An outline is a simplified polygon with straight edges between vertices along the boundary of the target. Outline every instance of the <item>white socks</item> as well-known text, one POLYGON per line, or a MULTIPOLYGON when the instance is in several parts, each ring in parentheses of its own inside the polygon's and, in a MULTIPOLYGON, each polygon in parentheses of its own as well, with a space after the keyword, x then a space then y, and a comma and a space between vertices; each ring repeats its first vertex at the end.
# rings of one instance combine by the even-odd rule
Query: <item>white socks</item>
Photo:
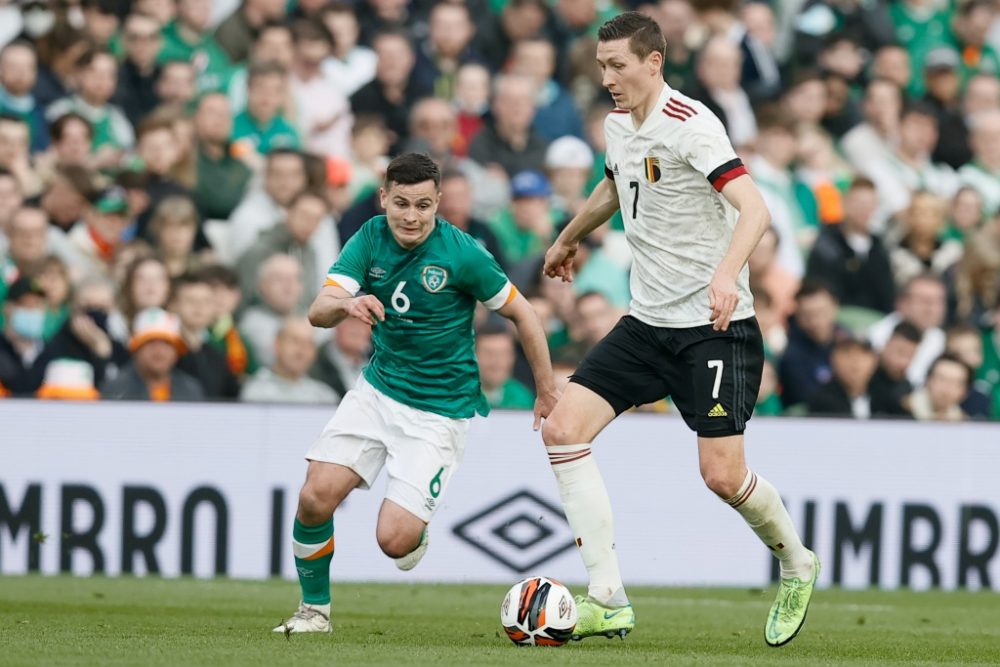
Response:
POLYGON ((797 577, 807 581, 812 576, 813 562, 809 552, 802 543, 776 489, 765 479, 748 470, 746 477, 736 494, 725 501, 738 512, 761 540, 772 552, 779 561, 782 579, 797 577))
POLYGON ((574 535, 590 579, 588 595, 605 606, 614 608, 627 605, 628 601, 623 588, 617 557, 614 548, 613 521, 610 501, 600 472, 592 456, 589 443, 580 444, 547 446, 548 455, 558 484, 564 510, 574 535))

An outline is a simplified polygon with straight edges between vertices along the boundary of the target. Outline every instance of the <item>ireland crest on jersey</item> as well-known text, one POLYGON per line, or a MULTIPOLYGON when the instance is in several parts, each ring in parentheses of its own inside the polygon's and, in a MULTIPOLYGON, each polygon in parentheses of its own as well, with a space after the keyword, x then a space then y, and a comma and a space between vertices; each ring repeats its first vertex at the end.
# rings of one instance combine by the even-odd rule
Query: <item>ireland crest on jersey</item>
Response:
POLYGON ((426 290, 432 293, 438 292, 445 287, 448 278, 448 274, 446 270, 440 267, 432 265, 428 265, 423 268, 421 274, 421 281, 426 290))

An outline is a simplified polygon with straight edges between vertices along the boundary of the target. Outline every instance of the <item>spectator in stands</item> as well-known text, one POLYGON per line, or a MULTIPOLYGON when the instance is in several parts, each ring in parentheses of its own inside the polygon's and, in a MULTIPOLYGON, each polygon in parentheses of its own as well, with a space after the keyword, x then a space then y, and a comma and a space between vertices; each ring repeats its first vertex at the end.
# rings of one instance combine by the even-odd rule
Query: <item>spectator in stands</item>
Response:
POLYGON ((943 238, 946 224, 944 202, 936 196, 928 192, 918 191, 913 196, 907 209, 900 217, 900 223, 894 233, 898 238, 897 245, 891 250, 891 259, 896 285, 901 287, 918 274, 929 272, 941 277, 945 276, 962 255, 963 251, 962 243, 956 240, 943 238))
POLYGON ((869 419, 874 413, 869 385, 878 362, 876 354, 867 341, 847 338, 837 342, 833 347, 831 354, 832 378, 817 390, 808 402, 809 414, 819 416, 833 416, 852 417, 856 419, 869 419))
MULTIPOLYGON (((273 62, 281 66, 288 72, 292 70, 295 58, 295 47, 291 27, 284 23, 271 23, 263 25, 253 44, 249 60, 234 67, 226 92, 230 99, 234 113, 239 113, 245 110, 247 103, 249 67, 255 63, 273 62)), ((294 111, 290 88, 282 90, 281 107, 287 114, 294 111)))
POLYGON ((28 124, 30 131, 30 145, 34 153, 47 147, 49 141, 47 124, 44 114, 44 107, 37 102, 32 91, 37 81, 38 67, 36 52, 29 42, 15 41, 0 49, 0 114, 9 114, 20 118, 28 124))
POLYGON ((1000 310, 1000 228, 985 228, 975 234, 968 237, 962 257, 956 265, 953 278, 955 302, 953 319, 978 326, 985 329, 990 327, 993 312, 1000 310))
POLYGON ((239 8, 220 24, 215 33, 215 40, 232 62, 242 62, 248 58, 250 46, 256 39, 262 27, 270 21, 282 21, 285 17, 287 3, 283 0, 243 0, 239 8))
POLYGON ((946 353, 952 355, 961 360, 972 370, 974 379, 965 398, 960 405, 963 411, 973 419, 984 419, 989 417, 991 408, 991 387, 988 383, 975 381, 985 361, 983 341, 979 328, 969 324, 960 323, 949 327, 946 333, 946 353))
POLYGON ((757 124, 750 98, 740 85, 742 62, 743 57, 737 44, 724 35, 709 38, 697 57, 697 82, 687 93, 702 102, 719 117, 725 126, 734 146, 739 149, 753 143, 757 135, 757 124))
POLYGON ((807 69, 797 72, 782 98, 782 104, 797 124, 804 124, 808 126, 819 127, 827 110, 828 104, 826 83, 818 70, 807 69))
POLYGON ((494 232, 487 224, 473 217, 472 189, 469 179, 461 172, 453 170, 444 172, 441 179, 441 198, 438 210, 438 216, 471 235, 496 258, 502 267, 507 267, 507 259, 494 232))
POLYGON ((307 375, 317 356, 317 350, 314 338, 314 329, 304 317, 289 317, 282 323, 274 342, 274 364, 268 368, 262 368, 249 378, 240 393, 240 400, 246 402, 279 403, 315 403, 331 405, 339 402, 339 397, 329 386, 307 375))
POLYGON ((162 63, 159 75, 155 83, 155 93, 159 101, 159 107, 178 113, 186 113, 194 103, 198 94, 197 66, 194 62, 181 60, 174 60, 162 63))
POLYGON ((47 216, 42 210, 31 207, 21 207, 14 212, 7 226, 7 235, 8 245, 7 252, 0 255, 0 291, 19 277, 36 275, 42 268, 42 264, 50 251, 47 216))
POLYGON ((150 224, 150 234, 171 277, 176 277, 200 268, 204 263, 204 258, 193 250, 198 228, 198 213, 191 198, 175 195, 164 198, 154 211, 150 224))
POLYGON ((531 409, 534 404, 535 395, 527 387, 512 376, 516 357, 514 336, 503 324, 490 327, 481 327, 475 334, 475 349, 479 367, 481 388, 491 407, 497 409, 531 409))
POLYGON ((587 185, 595 162, 593 152, 586 142, 575 136, 564 136, 554 140, 547 149, 544 164, 547 176, 551 183, 553 191, 552 203, 555 210, 565 217, 572 217, 580 210, 588 195, 587 185))
POLYGON ((235 314, 240 308, 242 294, 239 283, 239 277, 234 269, 218 264, 205 267, 198 273, 212 287, 216 317, 209 330, 208 343, 225 355, 230 372, 240 381, 257 370, 257 362, 252 356, 248 342, 236 327, 235 314))
MULTIPOLYGON (((894 27, 897 40, 909 53, 914 72, 921 72, 927 53, 950 33, 948 12, 930 0, 901 0, 888 8, 894 27)), ((923 80, 915 75, 909 82, 909 94, 915 98, 923 94, 923 80)))
POLYGON ((970 145, 973 151, 973 160, 961 168, 960 177, 963 184, 974 187, 983 197, 987 214, 991 216, 1000 212, 1000 108, 977 113, 969 118, 970 136, 970 145))
POLYGON ((69 83, 73 80, 78 59, 93 48, 93 43, 83 32, 76 29, 67 22, 62 22, 50 27, 43 36, 33 39, 37 49, 39 66, 37 80, 33 92, 37 105, 47 109, 51 103, 66 96, 70 93, 69 83))
POLYGON ((83 116, 91 123, 94 133, 94 148, 97 152, 99 162, 102 166, 116 163, 122 151, 132 147, 135 139, 132 127, 122 110, 110 102, 117 85, 118 64, 114 56, 104 51, 92 51, 83 55, 76 63, 77 90, 75 94, 52 103, 47 109, 46 116, 48 120, 53 121, 65 113, 73 111, 83 116))
POLYGON ((282 107, 288 85, 288 72, 280 65, 274 62, 252 63, 249 69, 247 107, 234 118, 232 140, 241 152, 255 153, 264 156, 274 149, 298 149, 301 145, 301 139, 296 129, 282 113, 282 107))
POLYGON ((970 388, 974 377, 972 370, 961 359, 945 352, 933 361, 928 372, 926 386, 916 390, 907 397, 904 404, 916 420, 962 421, 968 419, 968 415, 960 407, 970 388))
POLYGON ((1000 110, 1000 80, 995 75, 981 74, 972 77, 967 83, 962 98, 962 112, 968 118, 982 112, 1000 110))
POLYGON ((844 217, 842 189, 846 190, 854 175, 849 166, 838 154, 832 138, 822 126, 807 124, 798 124, 796 133, 798 146, 797 165, 795 172, 796 181, 809 189, 805 198, 807 202, 815 201, 818 220, 824 224, 839 223, 844 217))
POLYGON ((896 44, 888 44, 876 50, 872 59, 870 77, 872 81, 881 79, 895 84, 898 90, 902 91, 906 90, 913 76, 913 67, 910 57, 910 52, 905 48, 896 44))
POLYGON ((485 122, 484 118, 489 110, 491 75, 486 66, 476 63, 468 63, 461 67, 456 74, 452 102, 457 114, 458 131, 461 138, 461 146, 460 155, 466 155, 473 138, 482 128, 485 122))
POLYGON ((848 0, 832 3, 821 0, 807 0, 798 11, 794 24, 794 57, 804 64, 813 65, 825 38, 832 33, 841 32, 851 34, 859 42, 874 50, 895 42, 893 27, 884 5, 866 3, 860 0, 848 0))
POLYGON ((8 289, 3 305, 4 326, 0 338, 0 384, 14 395, 33 392, 38 386, 33 369, 37 359, 43 354, 45 346, 43 338, 46 313, 46 295, 41 285, 32 277, 24 276, 15 281, 8 289))
POLYGON ((109 277, 115 254, 122 242, 123 236, 130 223, 126 215, 128 211, 128 203, 125 192, 122 188, 115 186, 106 189, 98 195, 95 201, 85 209, 83 224, 78 224, 71 229, 68 235, 70 241, 80 260, 80 275, 92 273, 109 277))
POLYGON ((473 46, 476 28, 470 15, 470 9, 465 3, 447 2, 438 2, 431 7, 428 19, 428 36, 419 46, 412 75, 424 89, 433 91, 434 95, 448 100, 453 95, 456 73, 461 66, 469 62, 480 62, 482 58, 473 46))
POLYGON ((531 127, 540 135, 550 141, 568 135, 580 138, 584 136, 582 119, 572 96, 555 78, 556 72, 556 49, 552 41, 539 37, 520 41, 513 45, 509 72, 530 78, 534 83, 536 91, 535 107, 536 111, 531 127))
POLYGON ((312 377, 326 384, 341 398, 354 387, 363 369, 367 365, 371 352, 371 327, 356 318, 347 318, 333 329, 327 341, 320 347, 317 359, 310 372, 312 377))
POLYGON ((36 157, 36 162, 43 177, 47 182, 54 177, 53 172, 59 168, 68 166, 89 167, 93 164, 92 144, 93 140, 93 131, 89 121, 79 114, 71 112, 60 117, 50 124, 49 131, 51 142, 49 151, 36 157))
POLYGON ((262 188, 249 189, 229 220, 228 247, 224 257, 232 262, 250 247, 260 232, 269 228, 281 219, 285 210, 298 195, 306 189, 308 180, 304 156, 295 150, 281 149, 270 153, 267 157, 262 188))
POLYGON ((827 284, 842 306, 856 306, 886 313, 893 311, 895 292, 889 254, 879 237, 871 232, 871 220, 878 206, 878 197, 873 183, 869 179, 857 178, 852 183, 845 198, 844 217, 840 224, 827 225, 823 227, 809 256, 806 271, 807 277, 827 284))
POLYGON ((252 294, 256 284, 259 267, 271 256, 281 254, 292 256, 298 261, 305 287, 299 305, 299 309, 306 310, 323 282, 330 265, 320 265, 311 241, 316 231, 329 213, 329 207, 325 199, 317 193, 306 191, 297 196, 292 202, 284 219, 271 228, 260 233, 256 241, 238 261, 238 265, 244 294, 252 294))
MULTIPOLYGON (((902 89, 896 82, 881 78, 875 78, 867 84, 862 105, 864 121, 846 133, 842 138, 840 147, 845 156, 854 169, 862 172, 871 162, 887 160, 892 153, 892 147, 897 140, 899 133, 899 121, 902 108, 902 89)), ((882 231, 881 226, 874 231, 882 231)))
POLYGON ((126 321, 128 328, 132 330, 134 320, 139 312, 148 308, 166 308, 170 290, 170 279, 166 265, 159 259, 149 256, 134 259, 127 267, 121 289, 121 311, 126 321))
POLYGON ((214 39, 210 30, 211 10, 211 0, 177 0, 177 18, 162 29, 163 45, 158 56, 161 63, 177 60, 193 62, 197 70, 198 82, 198 93, 225 89, 231 74, 231 63, 227 54, 214 39))
POLYGON ((805 210, 796 194, 795 178, 789 167, 797 155, 797 138, 794 131, 794 121, 786 111, 772 106, 761 110, 757 118, 759 135, 755 148, 756 152, 749 161, 750 171, 758 185, 772 215, 772 223, 778 235, 779 243, 777 261, 782 268, 797 278, 804 273, 804 255, 812 245, 818 232, 818 221, 805 210))
POLYGON ((900 417, 910 414, 903 406, 903 398, 913 391, 913 386, 907 378, 907 371, 914 358, 922 338, 921 331, 911 323, 903 321, 896 325, 880 353, 878 365, 869 385, 872 412, 873 416, 900 417))
POLYGON ((429 97, 418 101, 413 105, 410 116, 410 136, 405 149, 426 153, 438 162, 454 167, 458 166, 455 152, 459 145, 460 137, 458 130, 456 111, 445 99, 429 97))
POLYGON ((971 150, 968 144, 968 133, 961 109, 959 68, 960 64, 960 57, 957 51, 947 45, 933 49, 927 55, 924 65, 924 75, 926 91, 925 100, 936 110, 939 132, 938 139, 932 154, 932 161, 946 164, 953 169, 958 169, 971 159, 971 150))
POLYGON ((553 218, 549 200, 552 194, 550 184, 541 172, 532 170, 516 173, 511 182, 512 200, 509 212, 505 212, 496 218, 491 225, 508 262, 516 263, 535 258, 542 253, 554 236, 556 222, 553 218))
POLYGON ((0 115, 0 167, 9 171, 18 179, 22 192, 29 197, 38 196, 43 186, 39 175, 32 163, 30 152, 30 130, 27 123, 19 117, 11 115, 0 115))
POLYGON ((81 0, 80 7, 82 18, 82 24, 85 31, 95 44, 104 49, 110 49, 112 39, 117 35, 120 22, 119 12, 122 4, 114 0, 81 0))
POLYGON ((41 196, 39 203, 50 219, 51 224, 63 231, 69 231, 83 219, 91 199, 95 197, 95 180, 91 171, 82 166, 68 165, 59 168, 51 175, 48 188, 41 196))
POLYGON ((78 360, 61 358, 52 361, 45 368, 44 380, 36 393, 37 398, 45 400, 63 400, 86 401, 99 400, 100 394, 96 388, 93 368, 86 363, 78 360))
POLYGON ((159 97, 156 92, 156 82, 160 74, 160 67, 157 62, 157 56, 162 44, 159 23, 153 17, 140 13, 132 13, 125 19, 122 37, 125 54, 119 73, 116 92, 112 101, 121 108, 134 127, 159 104, 159 97))
POLYGON ((185 347, 180 332, 180 324, 177 316, 157 308, 147 308, 137 315, 129 347, 132 357, 131 361, 116 378, 105 382, 100 389, 103 400, 198 401, 205 399, 204 393, 198 381, 176 368, 177 362, 185 347))
POLYGON ((355 115, 376 114, 383 117, 387 126, 394 134, 393 153, 397 150, 407 138, 409 110, 415 101, 433 92, 412 76, 415 59, 413 49, 406 34, 401 31, 388 31, 375 36, 372 45, 377 57, 376 75, 374 79, 356 91, 350 98, 351 106, 355 115))
POLYGON ((555 28, 548 4, 543 0, 509 0, 500 11, 498 30, 490 34, 481 34, 479 42, 480 50, 486 58, 491 71, 499 71, 508 60, 511 46, 521 40, 542 35, 552 38, 555 28))
POLYGON ((983 199, 979 192, 970 186, 965 185, 960 188, 951 201, 947 228, 944 237, 958 240, 964 242, 974 236, 983 225, 984 220, 983 199))
POLYGON ((273 255, 260 266, 257 287, 258 303, 246 309, 239 321, 239 329, 249 342, 254 356, 263 365, 268 366, 274 364, 274 340, 283 320, 291 315, 302 314, 299 306, 304 288, 302 281, 300 264, 292 257, 287 255, 273 255))
POLYGON ((945 349, 945 335, 942 327, 945 321, 947 308, 946 301, 946 289, 942 280, 933 274, 924 273, 912 278, 902 289, 896 300, 896 310, 872 326, 869 332, 869 339, 876 350, 881 351, 895 328, 900 322, 907 321, 915 325, 921 333, 921 340, 914 358, 907 371, 907 378, 915 386, 922 385, 931 364, 945 349))
POLYGON ((997 14, 997 9, 993 0, 967 0, 956 5, 951 26, 957 49, 964 55, 961 65, 961 83, 967 82, 971 77, 981 73, 996 77, 1000 74, 1000 58, 994 45, 987 42, 987 36, 994 24, 997 14))
POLYGON ((0 168, 0 254, 5 253, 7 246, 10 222, 17 211, 22 207, 24 200, 19 181, 12 173, 5 169, 0 168))
POLYGON ((581 338, 589 349, 593 347, 612 330, 624 314, 623 309, 614 305, 604 293, 597 291, 589 291, 578 294, 575 305, 578 320, 576 324, 579 328, 581 338))
POLYGON ((740 10, 740 19, 747 32, 739 42, 743 57, 741 79, 741 87, 755 100, 772 100, 781 89, 782 80, 779 62, 776 55, 778 32, 774 10, 768 3, 760 1, 752 1, 743 4, 740 10))
POLYGON ((326 74, 338 83, 342 93, 348 97, 375 78, 377 57, 372 49, 358 44, 360 28, 355 11, 354 5, 347 2, 332 1, 325 3, 320 12, 320 19, 332 36, 334 46, 332 55, 323 64, 326 74))
POLYGON ((176 314, 180 323, 180 331, 186 350, 177 361, 177 369, 186 373, 198 381, 206 397, 212 399, 236 399, 239 393, 239 386, 234 375, 230 372, 225 354, 208 344, 209 334, 208 329, 216 320, 215 296, 213 288, 205 278, 196 273, 187 273, 173 280, 169 302, 170 311, 176 314))
POLYGON ((806 279, 796 295, 796 309, 789 330, 788 344, 778 368, 780 383, 782 387, 782 402, 786 408, 797 404, 808 404, 819 388, 831 379, 830 354, 838 337, 844 337, 836 322, 838 304, 835 296, 826 286, 806 279))
POLYGON ((251 171, 243 162, 234 156, 229 139, 232 129, 232 123, 228 98, 223 93, 208 93, 200 99, 194 119, 197 146, 196 169, 196 183, 193 196, 200 212, 207 219, 228 219, 240 202, 251 176, 251 171))
POLYGON ((329 58, 333 48, 332 38, 323 25, 317 22, 303 20, 293 24, 293 34, 295 42, 295 59, 292 72, 291 87, 297 110, 297 124, 302 134, 304 147, 312 153, 325 156, 346 156, 350 152, 352 117, 349 101, 337 82, 323 67, 323 63, 329 58))
POLYGON ((72 310, 69 318, 45 347, 34 364, 32 386, 37 386, 42 383, 46 368, 57 360, 73 358, 90 366, 93 383, 99 387, 106 379, 114 378, 129 359, 128 351, 112 334, 113 318, 117 317, 114 305, 114 284, 103 278, 87 278, 76 285, 72 300, 72 310))
POLYGON ((536 170, 542 166, 548 141, 531 128, 535 112, 536 89, 531 79, 514 75, 503 75, 496 78, 492 103, 493 120, 480 131, 470 145, 469 156, 484 166, 496 165, 510 176, 525 170, 536 170))
POLYGON ((138 127, 138 153, 143 163, 147 179, 143 189, 148 196, 148 203, 143 212, 138 215, 138 224, 137 235, 150 240, 148 226, 154 212, 166 198, 181 196, 186 198, 190 196, 188 190, 178 181, 177 177, 181 154, 180 140, 176 133, 173 119, 157 115, 153 115, 146 118, 138 127))

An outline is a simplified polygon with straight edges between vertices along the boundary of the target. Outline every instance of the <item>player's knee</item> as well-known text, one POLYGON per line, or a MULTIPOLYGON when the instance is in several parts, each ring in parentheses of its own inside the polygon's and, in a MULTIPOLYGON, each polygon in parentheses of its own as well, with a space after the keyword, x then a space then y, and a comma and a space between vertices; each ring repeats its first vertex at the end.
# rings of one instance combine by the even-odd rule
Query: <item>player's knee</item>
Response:
POLYGON ((312 524, 321 522, 329 518, 335 508, 334 504, 320 488, 307 482, 302 488, 299 495, 298 510, 299 517, 308 523, 312 524))
POLYGON ((543 441, 546 446, 574 444, 580 440, 574 438, 576 435, 575 430, 570 422, 558 416, 547 418, 543 423, 542 428, 542 437, 543 441))
POLYGON ((737 493, 742 482, 742 478, 738 479, 731 474, 730 471, 720 466, 713 467, 704 467, 701 471, 703 479, 706 485, 711 491, 724 500, 731 498, 737 493))
POLYGON ((404 532, 398 532, 378 531, 376 536, 379 546, 385 555, 394 559, 403 557, 413 551, 419 543, 419 536, 415 537, 404 532))

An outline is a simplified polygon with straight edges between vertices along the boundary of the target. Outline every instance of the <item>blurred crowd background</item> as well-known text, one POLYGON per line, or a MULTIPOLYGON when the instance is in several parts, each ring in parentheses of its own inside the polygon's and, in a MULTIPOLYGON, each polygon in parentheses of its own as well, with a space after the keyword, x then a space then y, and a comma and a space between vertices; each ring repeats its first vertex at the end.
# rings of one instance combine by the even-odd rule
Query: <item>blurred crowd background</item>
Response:
MULTIPOLYGON (((370 330, 353 320, 331 331, 313 329, 303 315, 340 248, 379 208, 377 189, 390 156, 406 150, 426 151, 444 170, 440 216, 481 240, 534 305, 546 327, 557 376, 561 382, 628 308, 630 255, 619 215, 583 244, 572 285, 540 278, 541 255, 603 174, 603 121, 612 106, 594 59, 597 27, 620 11, 637 8, 658 20, 668 40, 664 78, 717 113, 769 204, 774 224, 750 260, 752 285, 768 356, 757 413, 959 420, 1000 418, 1000 14, 996 0, 663 0, 655 3, 596 0, 359 0, 353 3, 321 0, 0 0, 0 395, 79 399, 292 401, 334 404, 353 385, 370 352, 370 330)), ((477 319, 477 348, 484 390, 494 408, 531 409, 533 381, 510 326, 483 312, 477 319)), ((639 409, 670 412, 666 401, 639 409)))

